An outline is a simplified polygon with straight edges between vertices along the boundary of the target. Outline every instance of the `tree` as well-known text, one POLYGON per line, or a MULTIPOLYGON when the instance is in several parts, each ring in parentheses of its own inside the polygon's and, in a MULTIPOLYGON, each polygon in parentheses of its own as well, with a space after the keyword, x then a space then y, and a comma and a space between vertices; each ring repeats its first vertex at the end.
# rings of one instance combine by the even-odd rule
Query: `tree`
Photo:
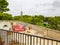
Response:
POLYGON ((4 13, 0 13, 0 20, 12 20, 13 18, 11 14, 4 13))
POLYGON ((2 13, 10 10, 9 9, 8 7, 7 9, 8 4, 7 0, 0 0, 0 12, 2 13))
POLYGON ((39 16, 36 15, 32 17, 31 24, 40 25, 38 26, 43 26, 43 24, 44 16, 39 15, 39 16))
POLYGON ((32 17, 27 15, 23 15, 22 18, 24 22, 26 22, 30 23, 32 19, 32 17))

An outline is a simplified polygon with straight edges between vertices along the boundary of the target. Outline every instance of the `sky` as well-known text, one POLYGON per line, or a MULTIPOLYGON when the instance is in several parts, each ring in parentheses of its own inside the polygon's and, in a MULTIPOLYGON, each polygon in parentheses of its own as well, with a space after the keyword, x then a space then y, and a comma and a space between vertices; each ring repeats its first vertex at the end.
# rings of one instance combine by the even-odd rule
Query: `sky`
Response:
POLYGON ((8 0, 9 4, 8 6, 10 10, 10 11, 7 12, 13 15, 13 16, 20 15, 22 10, 23 12, 23 14, 26 15, 38 15, 51 16, 60 16, 60 0, 8 0))

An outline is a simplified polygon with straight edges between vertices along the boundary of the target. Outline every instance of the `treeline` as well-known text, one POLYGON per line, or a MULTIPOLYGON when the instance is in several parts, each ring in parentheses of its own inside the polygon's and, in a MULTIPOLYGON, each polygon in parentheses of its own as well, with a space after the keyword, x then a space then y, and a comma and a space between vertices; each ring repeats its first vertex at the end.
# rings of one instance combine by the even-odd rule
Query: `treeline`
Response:
POLYGON ((4 13, 0 13, 0 20, 16 20, 25 22, 36 25, 43 26, 44 27, 45 25, 45 27, 57 30, 60 30, 60 16, 50 17, 45 17, 41 15, 30 16, 28 15, 16 16, 13 17, 11 14, 4 13))

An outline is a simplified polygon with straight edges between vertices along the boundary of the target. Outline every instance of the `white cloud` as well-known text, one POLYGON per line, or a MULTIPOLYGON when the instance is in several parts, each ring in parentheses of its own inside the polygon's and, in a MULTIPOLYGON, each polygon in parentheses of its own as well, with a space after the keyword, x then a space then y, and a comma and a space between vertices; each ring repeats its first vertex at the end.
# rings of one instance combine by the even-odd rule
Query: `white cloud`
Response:
MULTIPOLYGON (((58 4, 54 3, 57 2, 57 0, 8 0, 9 3, 9 6, 8 6, 10 9, 9 13, 13 14, 13 15, 19 15, 21 10, 24 12, 24 14, 29 14, 29 15, 31 14, 31 15, 35 15, 35 14, 49 15, 49 16, 56 15, 56 14, 59 14, 60 15, 60 13, 58 11, 60 11, 60 10, 57 9, 57 7, 55 8, 54 6, 58 6, 58 4), (54 11, 54 12, 53 12, 54 11), (53 13, 52 12, 53 12, 53 13)), ((58 1, 59 1, 59 0, 58 1)), ((60 4, 60 3, 59 3, 60 4)), ((59 9, 60 9, 60 8, 59 9)))

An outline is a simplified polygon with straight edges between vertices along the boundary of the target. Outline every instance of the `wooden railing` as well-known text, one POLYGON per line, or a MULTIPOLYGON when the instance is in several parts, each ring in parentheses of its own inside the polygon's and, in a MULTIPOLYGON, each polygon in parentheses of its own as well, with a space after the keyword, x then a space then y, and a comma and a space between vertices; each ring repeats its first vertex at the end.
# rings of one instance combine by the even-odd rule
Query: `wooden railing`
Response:
POLYGON ((29 34, 21 33, 11 31, 7 31, 2 29, 0 29, 0 45, 60 45, 60 40, 50 39, 52 38, 46 38, 42 37, 29 34))

